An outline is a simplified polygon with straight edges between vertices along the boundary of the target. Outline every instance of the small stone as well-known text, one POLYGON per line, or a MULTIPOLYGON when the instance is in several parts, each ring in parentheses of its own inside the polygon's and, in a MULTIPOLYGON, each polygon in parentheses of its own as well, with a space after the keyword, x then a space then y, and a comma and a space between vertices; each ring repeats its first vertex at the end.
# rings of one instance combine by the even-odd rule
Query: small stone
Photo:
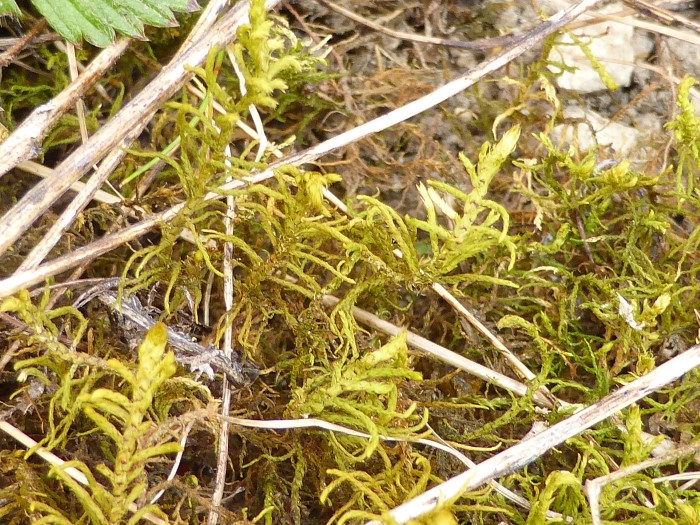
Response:
MULTIPOLYGON (((631 84, 635 58, 634 28, 629 25, 609 21, 588 26, 573 32, 582 43, 587 44, 592 55, 600 60, 602 66, 618 87, 626 87, 631 84), (615 63, 606 62, 606 59, 614 59, 615 63)), ((577 68, 572 72, 565 71, 557 79, 558 87, 584 93, 588 93, 607 89, 599 75, 581 49, 568 34, 563 34, 559 41, 560 43, 553 48, 548 58, 551 62, 559 62, 567 66, 577 68)), ((600 12, 616 12, 622 8, 621 4, 616 3, 601 9, 600 12)), ((556 65, 548 65, 549 70, 557 73, 561 71, 556 65)))
POLYGON ((633 152, 642 134, 636 129, 609 120, 592 110, 585 110, 577 106, 573 106, 565 109, 563 113, 564 119, 579 121, 569 124, 561 124, 554 127, 552 134, 555 143, 559 142, 568 145, 575 145, 579 151, 586 151, 599 146, 608 146, 623 158, 633 152))

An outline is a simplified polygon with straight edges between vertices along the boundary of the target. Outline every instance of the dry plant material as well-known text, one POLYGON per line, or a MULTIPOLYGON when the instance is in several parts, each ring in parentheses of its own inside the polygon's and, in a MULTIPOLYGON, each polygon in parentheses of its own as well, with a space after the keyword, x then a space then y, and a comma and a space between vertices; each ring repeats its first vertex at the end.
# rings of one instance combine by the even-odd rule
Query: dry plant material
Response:
MULTIPOLYGON (((322 0, 323 4, 380 33, 335 35, 349 54, 335 56, 347 78, 334 84, 334 68, 325 65, 327 21, 342 19, 311 2, 294 2, 295 31, 255 1, 248 21, 245 1, 228 10, 223 1, 209 2, 194 28, 177 36, 180 52, 141 42, 119 64, 130 79, 143 64, 170 61, 121 108, 120 80, 107 71, 98 84, 115 104, 110 119, 80 147, 77 122, 42 128, 31 115, 25 122, 47 146, 47 159, 58 166, 0 220, 0 245, 8 270, 0 282, 0 323, 10 328, 0 370, 15 395, 1 415, 1 430, 55 464, 48 479, 19 454, 0 454, 0 519, 32 508, 31 519, 131 521, 305 523, 311 515, 320 522, 463 522, 578 520, 594 515, 599 501, 604 519, 634 520, 650 501, 679 503, 690 493, 673 492, 697 428, 697 322, 687 305, 700 301, 696 172, 700 161, 694 139, 700 126, 691 104, 694 82, 679 75, 675 112, 664 117, 669 170, 636 170, 601 147, 591 153, 553 143, 550 135, 572 97, 560 91, 545 59, 531 56, 554 45, 555 33, 598 2, 587 0, 498 43, 505 48, 437 89, 443 65, 472 60, 464 48, 485 43, 468 39, 459 22, 449 42, 420 36, 408 47, 381 36, 415 40, 322 0), (676 449, 652 495, 633 469, 649 468, 661 448, 676 449), (98 163, 77 197, 57 199, 98 163), (138 360, 119 334, 135 323, 138 360), (341 62, 359 55, 366 67, 359 79, 341 62), (77 301, 67 294, 75 286, 89 286, 110 277, 77 301), (108 178, 124 195, 116 198, 96 193, 108 178), (80 460, 62 464, 47 451, 60 448, 80 460), (583 488, 587 479, 600 479, 599 487, 588 503, 583 488), (25 440, 17 430, 44 437, 39 444, 25 440), (295 34, 298 29, 315 39, 313 49, 295 34), (117 205, 87 204, 97 195, 117 205), (513 63, 528 50, 530 63, 513 63), (443 143, 450 126, 455 139, 443 143), (22 289, 41 283, 31 295, 22 289)), ((395 8, 396 27, 409 27, 424 14, 443 31, 449 15, 464 9, 459 2, 395 8)), ((34 164, 14 162, 31 150, 25 144, 7 166, 46 172, 34 164)), ((614 120, 664 84, 657 83, 619 110, 614 120)), ((85 93, 87 128, 98 114, 89 93, 85 93)), ((654 514, 681 523, 673 507, 660 505, 654 514)))
MULTIPOLYGON (((246 21, 247 4, 241 3, 229 12, 206 34, 173 59, 146 88, 137 95, 128 105, 91 137, 87 143, 73 153, 55 169, 51 181, 39 182, 13 209, 0 219, 0 254, 4 253, 23 232, 77 180, 112 149, 127 147, 142 131, 149 122, 156 108, 171 96, 193 74, 187 70, 201 63, 213 47, 222 46, 232 39, 237 28, 246 21)), ((86 71, 73 89, 63 93, 60 103, 55 101, 36 110, 35 119, 40 124, 27 123, 22 133, 14 133, 0 145, 0 158, 7 159, 0 167, 0 175, 5 173, 20 162, 39 152, 36 137, 41 137, 47 118, 57 119, 58 113, 57 108, 68 109, 68 104, 74 102, 77 93, 87 85, 127 48, 128 40, 120 39, 117 44, 108 48, 113 51, 86 71), (27 141, 30 147, 21 147, 27 141)), ((274 7, 279 0, 270 0, 267 7, 274 7)))
MULTIPOLYGON (((497 454, 475 467, 422 494, 418 497, 392 510, 389 514, 396 523, 403 524, 432 512, 446 501, 450 501, 466 492, 474 490, 487 481, 520 469, 566 440, 576 435, 676 380, 688 372, 700 366, 700 345, 696 345, 681 355, 661 365, 645 376, 623 387, 601 400, 579 411, 565 420, 533 436, 526 438, 502 453, 497 454)), ((369 522, 374 525, 380 522, 369 522)))
POLYGON ((328 0, 315 0, 323 5, 343 15, 352 20, 379 32, 398 39, 411 41, 417 43, 452 47, 464 49, 485 50, 500 47, 505 47, 514 44, 521 35, 503 35, 503 36, 466 41, 446 39, 415 34, 392 30, 365 18, 335 3, 328 0))
MULTIPOLYGON (((244 182, 238 180, 222 185, 217 192, 210 192, 205 196, 205 200, 218 199, 221 192, 229 191, 271 178, 275 169, 284 166, 300 166, 311 162, 337 149, 389 128, 441 103, 472 85, 478 80, 507 64, 522 53, 538 44, 544 37, 555 32, 591 6, 597 4, 597 0, 587 0, 559 13, 531 30, 513 45, 477 67, 429 94, 389 113, 352 129, 324 142, 271 164, 269 168, 256 175, 246 177, 244 182)), ((182 209, 185 204, 179 204, 166 211, 155 214, 141 222, 118 233, 111 239, 107 237, 73 253, 70 257, 57 259, 28 272, 18 272, 11 278, 0 281, 0 297, 13 293, 25 286, 40 282, 50 276, 70 268, 89 258, 93 258, 142 235, 161 222, 170 222, 182 209)), ((61 172, 55 171, 53 181, 41 183, 25 197, 20 205, 0 219, 0 253, 9 247, 45 208, 66 191, 82 172, 75 164, 80 156, 77 151, 63 163, 61 172), (50 192, 43 191, 50 186, 50 192)), ((129 114, 124 117, 132 120, 131 114, 150 115, 147 108, 140 107, 143 99, 152 107, 166 96, 160 90, 156 99, 153 92, 143 95, 131 102, 129 114)), ((101 133, 99 139, 93 136, 89 145, 97 149, 88 158, 96 159, 100 157, 101 147, 97 148, 98 141, 115 145, 115 135, 111 129, 101 133)), ((184 73, 185 60, 181 58, 171 65, 172 74, 178 77, 172 80, 165 71, 158 76, 159 82, 177 82, 184 73)), ((125 132, 124 122, 111 121, 113 127, 125 132)), ((202 58, 206 48, 201 44, 196 50, 202 58)), ((204 42, 213 46, 218 40, 204 42)), ((195 52, 190 48, 187 59, 195 52)), ((147 119, 141 119, 142 125, 147 124, 147 119)), ((84 159, 79 162, 86 168, 84 159)), ((234 20, 242 19, 239 14, 234 20)))

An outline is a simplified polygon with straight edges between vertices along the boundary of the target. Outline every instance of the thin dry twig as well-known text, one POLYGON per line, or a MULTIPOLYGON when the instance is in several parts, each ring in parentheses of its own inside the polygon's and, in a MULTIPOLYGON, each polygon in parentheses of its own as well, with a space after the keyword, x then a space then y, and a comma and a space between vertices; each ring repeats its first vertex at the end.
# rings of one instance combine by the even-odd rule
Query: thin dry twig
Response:
MULTIPOLYGON (((21 47, 32 47, 44 44, 48 42, 54 42, 63 38, 56 33, 46 33, 41 35, 37 35, 24 45, 21 47)), ((0 49, 11 48, 24 39, 24 36, 20 37, 0 38, 0 49)))
POLYGON ((445 288, 440 283, 434 283, 432 287, 457 313, 465 319, 485 337, 508 361, 515 370, 526 380, 531 381, 535 379, 536 375, 525 366, 505 345, 498 337, 494 334, 473 314, 445 288))
POLYGON ((0 55, 0 69, 9 65, 20 52, 34 39, 36 35, 44 29, 46 25, 46 19, 41 18, 23 35, 19 38, 17 38, 9 48, 0 55))
POLYGON ((627 17, 622 17, 611 14, 607 15, 603 15, 605 19, 635 27, 687 42, 696 45, 700 45, 700 36, 696 33, 665 26, 661 24, 627 17))
MULTIPOLYGON (((217 443, 217 465, 214 488, 211 498, 212 506, 207 518, 207 525, 214 525, 218 522, 219 514, 215 509, 219 506, 223 498, 229 455, 229 432, 227 420, 222 420, 217 443)), ((233 310, 234 285, 232 260, 233 256, 233 244, 228 240, 224 245, 224 259, 223 263, 224 283, 224 300, 227 313, 233 310)), ((226 236, 233 236, 235 213, 235 197, 228 195, 227 200, 227 214, 225 218, 226 236)), ((229 414, 231 399, 231 392, 228 386, 228 382, 225 377, 222 386, 221 415, 229 414)), ((233 328, 232 323, 228 322, 224 332, 223 349, 225 356, 230 356, 232 352, 231 342, 233 337, 233 328)))
MULTIPOLYGON (((79 124, 81 139, 83 143, 87 142, 88 136, 87 124, 85 118, 85 106, 82 98, 76 98, 76 112, 79 124)), ((78 61, 75 52, 75 47, 71 42, 66 42, 66 54, 68 58, 69 70, 72 83, 77 80, 79 73, 78 61)))
MULTIPOLYGON (((224 494, 229 452, 229 431, 227 421, 222 421, 217 444, 217 465, 214 488, 211 499, 212 507, 207 517, 207 525, 214 525, 218 522, 219 514, 215 509, 220 505, 224 494)), ((234 289, 233 262, 234 244, 228 239, 224 244, 223 273, 223 293, 226 312, 231 312, 233 308, 234 289)), ((234 196, 228 195, 226 199, 227 211, 224 222, 226 236, 230 238, 234 235, 234 223, 236 215, 235 200, 234 196)), ((221 414, 226 415, 230 412, 231 394, 227 380, 225 377, 222 385, 221 414)), ((225 355, 230 357, 232 350, 233 326, 231 322, 227 322, 224 332, 223 349, 225 355)), ((245 95, 245 79, 239 71, 235 58, 227 45, 228 54, 241 84, 241 93, 245 95)), ((228 169, 232 166, 229 160, 231 156, 231 150, 228 144, 225 151, 226 159, 225 164, 228 169)), ((258 121, 256 121, 258 135, 265 135, 261 125, 257 127, 258 121)), ((262 138, 259 156, 264 152, 262 138)), ((212 125, 218 130, 212 119, 212 125)), ((254 113, 257 115, 257 108, 254 113)))
POLYGON ((656 19, 665 24, 672 25, 683 26, 696 32, 700 32, 700 24, 688 18, 663 8, 662 6, 658 6, 644 0, 622 0, 635 10, 645 15, 656 19))
MULTIPOLYGON (((634 27, 697 45, 700 45, 700 36, 696 34, 700 29, 700 25, 693 21, 661 9, 657 7, 657 14, 654 18, 665 20, 673 18, 673 27, 669 27, 662 23, 652 22, 635 18, 637 11, 641 11, 644 14, 651 15, 651 13, 629 8, 611 13, 603 13, 592 10, 587 13, 577 21, 569 25, 568 29, 573 30, 607 21, 610 21, 634 27), (678 28, 684 26, 692 31, 685 31, 678 28), (666 16, 662 15, 665 11, 666 16)), ((602 60, 606 57, 599 57, 602 60)))
MULTIPOLYGON (((53 173, 53 169, 32 161, 24 161, 15 168, 23 171, 43 178, 47 178, 51 177, 53 173)), ((99 190, 93 195, 93 199, 99 202, 112 205, 121 203, 124 200, 119 197, 102 190, 99 190)), ((71 186, 70 190, 78 193, 84 189, 86 184, 81 181, 77 181, 71 186)))
MULTIPOLYGON (((371 439, 371 435, 357 430, 316 418, 269 420, 259 420, 239 418, 225 415, 219 415, 219 420, 235 425, 250 428, 277 430, 304 429, 310 429, 314 428, 366 439, 371 439)), ((379 438, 384 441, 414 443, 425 445, 441 450, 455 457, 461 462, 469 467, 476 465, 463 454, 442 440, 436 441, 424 438, 411 438, 395 437, 379 434, 379 438)))

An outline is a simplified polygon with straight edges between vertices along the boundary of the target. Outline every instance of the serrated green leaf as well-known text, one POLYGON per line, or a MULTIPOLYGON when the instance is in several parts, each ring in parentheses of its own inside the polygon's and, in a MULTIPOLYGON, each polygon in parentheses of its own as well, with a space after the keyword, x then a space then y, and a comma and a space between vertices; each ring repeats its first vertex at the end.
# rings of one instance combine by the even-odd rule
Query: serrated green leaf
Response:
POLYGON ((143 24, 139 18, 126 9, 125 10, 121 2, 113 0, 103 0, 97 4, 86 4, 86 8, 94 15, 99 17, 108 25, 115 29, 118 33, 138 39, 144 39, 144 33, 143 24), (96 6, 99 10, 95 10, 96 6))
POLYGON ((171 10, 165 7, 164 3, 159 0, 142 0, 142 4, 149 7, 160 16, 163 21, 160 25, 168 27, 168 26, 173 27, 177 25, 177 23, 171 10))
POLYGON ((167 26, 173 18, 170 16, 163 16, 158 9, 154 9, 151 5, 145 2, 140 2, 128 1, 121 4, 122 9, 126 10, 142 22, 146 24, 158 27, 167 26))
MULTIPOLYGON (((82 38, 99 47, 105 47, 113 41, 115 36, 114 30, 104 24, 87 6, 85 1, 67 0, 33 0, 33 4, 46 19, 48 24, 52 26, 59 34, 71 42, 76 43, 82 38)), ((95 3, 101 3, 105 0, 95 0, 95 3)))
POLYGON ((14 0, 0 0, 0 16, 11 15, 20 16, 21 12, 18 6, 14 0))
MULTIPOLYGON (((56 32, 71 42, 77 44, 83 39, 99 47, 104 47, 113 42, 116 33, 139 39, 144 39, 144 24, 160 27, 170 27, 178 25, 173 12, 189 12, 200 8, 195 0, 31 0, 34 5, 56 32)), ((0 0, 0 14, 21 14, 14 0, 0 0)))

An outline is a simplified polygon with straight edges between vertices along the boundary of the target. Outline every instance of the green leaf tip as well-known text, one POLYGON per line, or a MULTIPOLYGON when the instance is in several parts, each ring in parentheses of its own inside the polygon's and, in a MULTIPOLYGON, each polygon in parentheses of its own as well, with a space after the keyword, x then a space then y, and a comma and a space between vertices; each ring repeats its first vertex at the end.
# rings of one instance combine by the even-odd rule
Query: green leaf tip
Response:
MULTIPOLYGON (((168 27, 177 26, 173 12, 193 12, 200 8, 196 0, 121 0, 117 2, 113 0, 32 0, 32 4, 46 19, 48 24, 64 38, 74 44, 79 44, 83 39, 96 46, 105 47, 113 43, 116 33, 138 39, 144 39, 144 24, 160 27, 168 27)), ((21 12, 15 0, 0 0, 0 16, 5 15, 21 16, 21 12)))
POLYGON ((0 16, 8 15, 21 16, 21 12, 18 6, 14 0, 0 0, 0 16))

